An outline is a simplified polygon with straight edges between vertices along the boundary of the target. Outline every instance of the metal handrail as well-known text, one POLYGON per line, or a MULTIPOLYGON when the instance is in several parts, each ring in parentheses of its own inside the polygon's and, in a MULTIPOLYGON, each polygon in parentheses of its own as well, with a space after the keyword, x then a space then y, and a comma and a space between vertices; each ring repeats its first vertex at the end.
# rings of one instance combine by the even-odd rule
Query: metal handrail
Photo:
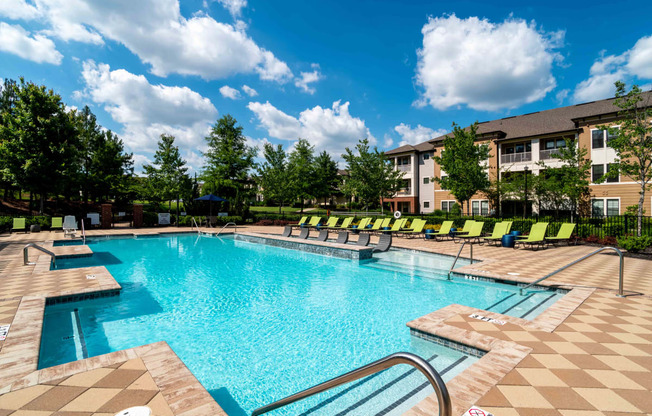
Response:
MULTIPOLYGON (((448 272, 448 273, 447 277, 449 281, 451 278, 451 274, 458 260, 467 241, 463 241, 461 246, 448 272)), ((474 244, 470 243, 470 261, 473 262, 473 245, 474 244)))
POLYGON ((612 247, 603 247, 578 259, 558 269, 535 281, 530 283, 524 287, 520 288, 520 295, 524 295, 524 290, 568 268, 593 256, 603 251, 608 250, 613 250, 618 254, 619 258, 619 282, 618 297, 624 297, 623 283, 624 265, 624 259, 623 254, 618 248, 612 247))
POLYGON ((408 364, 420 371, 428 380, 433 387, 437 396, 439 407, 439 416, 450 416, 452 412, 452 408, 450 396, 446 386, 443 380, 439 374, 427 361, 416 355, 404 352, 398 352, 322 383, 280 400, 254 410, 250 416, 258 416, 263 414, 312 396, 342 385, 368 376, 382 371, 399 364, 408 364))
POLYGON ((84 222, 84 218, 82 218, 81 220, 82 236, 84 245, 86 242, 86 238, 84 222))
POLYGON ((237 232, 237 224, 234 222, 228 222, 228 223, 224 225, 220 231, 215 235, 218 236, 219 236, 222 231, 228 226, 231 225, 235 226, 235 230, 234 233, 237 232))
POLYGON ((24 261, 24 265, 34 265, 37 263, 33 262, 29 262, 28 253, 28 249, 31 247, 35 248, 50 256, 52 259, 52 264, 56 269, 56 255, 52 252, 34 243, 29 243, 24 247, 23 252, 24 261))
POLYGON ((194 222, 194 226, 197 228, 198 234, 202 234, 201 233, 200 229, 197 223, 195 218, 193 217, 191 217, 191 220, 193 224, 194 222))

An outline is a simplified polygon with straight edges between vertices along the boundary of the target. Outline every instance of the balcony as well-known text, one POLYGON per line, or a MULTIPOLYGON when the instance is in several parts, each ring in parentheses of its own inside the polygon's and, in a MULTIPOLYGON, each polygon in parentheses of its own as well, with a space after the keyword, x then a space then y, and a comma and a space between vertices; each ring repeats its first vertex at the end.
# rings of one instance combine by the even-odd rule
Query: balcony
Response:
POLYGON ((407 164, 409 165, 397 165, 396 167, 398 171, 406 172, 410 172, 412 171, 412 167, 411 164, 407 164))
POLYGON ((552 155, 558 154, 558 149, 549 149, 545 150, 540 150, 540 160, 543 160, 558 159, 552 155))
POLYGON ((532 156, 531 152, 522 152, 524 153, 502 154, 501 157, 501 164, 507 164, 521 162, 527 162, 532 160, 532 156))
POLYGON ((400 188, 398 192, 397 193, 398 196, 402 196, 411 195, 411 188, 409 187, 405 188, 400 188))

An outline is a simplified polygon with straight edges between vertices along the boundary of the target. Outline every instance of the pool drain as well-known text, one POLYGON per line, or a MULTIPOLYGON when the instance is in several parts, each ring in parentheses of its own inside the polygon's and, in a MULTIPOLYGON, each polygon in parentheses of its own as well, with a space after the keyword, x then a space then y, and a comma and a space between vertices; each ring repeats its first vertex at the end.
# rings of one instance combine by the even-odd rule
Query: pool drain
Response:
POLYGON ((137 407, 132 407, 119 412, 114 416, 150 416, 151 414, 151 410, 149 407, 145 406, 135 406, 137 407))

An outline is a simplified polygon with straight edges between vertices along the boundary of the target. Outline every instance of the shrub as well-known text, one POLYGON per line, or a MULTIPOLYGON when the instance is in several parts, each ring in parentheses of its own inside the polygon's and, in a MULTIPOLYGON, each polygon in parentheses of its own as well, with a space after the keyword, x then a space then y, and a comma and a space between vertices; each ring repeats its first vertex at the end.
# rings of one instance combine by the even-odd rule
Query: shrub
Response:
POLYGON ((617 239, 617 242, 620 247, 630 252, 639 252, 644 250, 652 245, 652 237, 648 236, 643 236, 639 237, 633 236, 628 236, 621 238, 617 239))

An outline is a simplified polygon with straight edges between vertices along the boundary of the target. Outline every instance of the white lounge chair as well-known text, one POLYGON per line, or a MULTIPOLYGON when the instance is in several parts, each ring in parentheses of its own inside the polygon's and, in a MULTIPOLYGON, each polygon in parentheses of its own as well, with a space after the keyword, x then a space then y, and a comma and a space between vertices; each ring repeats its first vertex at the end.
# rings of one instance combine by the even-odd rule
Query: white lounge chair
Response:
POLYGON ((64 232, 64 237, 68 236, 75 237, 78 227, 77 222, 74 216, 65 216, 62 228, 64 232))
POLYGON ((169 225, 171 224, 171 220, 170 213, 158 213, 158 225, 169 225))

